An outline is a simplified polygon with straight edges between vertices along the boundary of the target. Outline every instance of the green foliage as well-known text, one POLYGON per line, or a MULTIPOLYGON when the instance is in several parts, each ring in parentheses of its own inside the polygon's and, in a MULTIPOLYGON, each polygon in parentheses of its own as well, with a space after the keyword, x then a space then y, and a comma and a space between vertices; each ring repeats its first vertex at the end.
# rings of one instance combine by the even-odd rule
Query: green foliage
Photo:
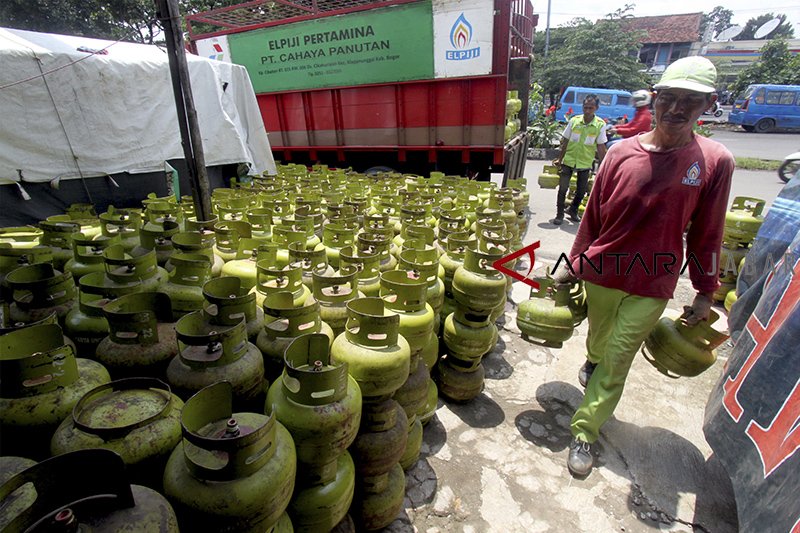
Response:
POLYGON ((644 73, 639 71, 644 67, 637 61, 636 53, 639 47, 641 32, 623 31, 623 19, 628 17, 629 6, 612 14, 595 24, 585 19, 576 19, 571 27, 565 28, 559 34, 559 38, 563 37, 563 44, 553 46, 554 41, 552 33, 550 52, 546 61, 542 55, 535 55, 533 79, 541 84, 546 94, 555 94, 569 85, 634 90, 648 86, 649 80, 644 73))
POLYGON ((693 127, 694 133, 706 137, 711 137, 713 134, 711 130, 710 126, 703 121, 699 119, 693 127))
POLYGON ((757 158, 737 157, 735 159, 737 169, 748 170, 762 170, 777 171, 783 161, 773 160, 766 160, 757 158))
POLYGON ((782 39, 776 39, 768 42, 761 50, 761 59, 746 68, 729 89, 735 94, 742 94, 748 85, 756 83, 789 84, 800 84, 800 55, 794 57, 789 50, 786 41, 782 39))
MULTIPOLYGON (((757 29, 766 22, 777 17, 772 13, 766 13, 750 19, 746 23, 742 32, 732 40, 740 41, 743 40, 752 40, 757 29)), ((781 21, 780 25, 767 36, 770 39, 784 38, 789 39, 794 38, 794 31, 791 23, 786 20, 787 18, 785 14, 776 15, 781 21)))
POLYGON ((561 125, 555 121, 555 117, 546 110, 543 97, 543 87, 537 83, 533 83, 529 95, 529 107, 533 112, 534 119, 530 120, 527 130, 531 141, 531 147, 536 148, 552 148, 558 145, 559 141, 559 133, 561 129, 561 125))
MULTIPOLYGON (((1 0, 0 5, 0 26, 40 32, 74 35, 113 40, 119 39, 150 44, 159 39, 162 32, 162 26, 156 16, 155 0, 1 0)), ((179 0, 179 8, 182 15, 190 14, 239 3, 241 0, 179 0)))
POLYGON ((731 20, 734 12, 721 6, 716 6, 710 13, 704 14, 701 24, 700 30, 700 34, 703 35, 710 24, 713 29, 713 36, 715 36, 731 25, 731 20))

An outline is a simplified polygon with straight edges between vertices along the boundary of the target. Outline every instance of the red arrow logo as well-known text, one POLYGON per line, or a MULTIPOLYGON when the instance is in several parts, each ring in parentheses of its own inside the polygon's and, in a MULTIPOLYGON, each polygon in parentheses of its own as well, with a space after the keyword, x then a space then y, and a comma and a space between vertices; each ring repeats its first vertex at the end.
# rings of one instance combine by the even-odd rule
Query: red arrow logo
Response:
POLYGON ((505 274, 510 276, 516 280, 521 281, 535 289, 539 290, 539 284, 528 277, 531 273, 534 267, 535 261, 535 250, 540 247, 540 241, 537 241, 532 244, 524 247, 513 253, 505 256, 493 262, 492 267, 505 274), (530 264, 530 268, 524 277, 517 272, 505 267, 504 264, 514 260, 528 253, 530 264))

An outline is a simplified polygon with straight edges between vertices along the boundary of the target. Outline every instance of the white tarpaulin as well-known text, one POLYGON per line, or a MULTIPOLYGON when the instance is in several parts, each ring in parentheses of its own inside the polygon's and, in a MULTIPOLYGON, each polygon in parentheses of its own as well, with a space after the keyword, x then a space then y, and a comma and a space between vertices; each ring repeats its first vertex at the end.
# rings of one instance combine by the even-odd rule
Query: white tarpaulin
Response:
MULTIPOLYGON (((136 173, 163 170, 165 160, 184 158, 178 125, 167 54, 164 49, 154 46, 0 28, 0 180, 17 180, 21 168, 24 181, 41 182, 63 175, 66 179, 79 177, 78 167, 85 176, 125 172, 136 173)), ((207 166, 246 162, 251 164, 251 173, 275 172, 275 165, 250 79, 244 67, 187 54, 187 61, 207 166)))

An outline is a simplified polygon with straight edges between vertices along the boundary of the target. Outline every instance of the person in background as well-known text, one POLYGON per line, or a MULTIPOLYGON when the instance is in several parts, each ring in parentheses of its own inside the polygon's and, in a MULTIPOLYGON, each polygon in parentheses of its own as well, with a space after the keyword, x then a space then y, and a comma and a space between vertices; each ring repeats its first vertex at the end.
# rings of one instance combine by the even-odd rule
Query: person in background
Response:
POLYGON ((560 168, 559 173, 560 180, 557 196, 557 212, 555 218, 550 220, 553 225, 561 225, 564 219, 566 196, 573 171, 577 171, 577 181, 576 192, 570 207, 566 212, 567 216, 574 221, 580 221, 578 209, 586 193, 587 186, 590 172, 593 166, 596 154, 602 160, 606 152, 605 144, 607 140, 604 121, 595 115, 599 105, 599 98, 593 94, 585 96, 582 107, 583 114, 570 118, 562 136, 559 156, 552 162, 560 168))
POLYGON ((721 143, 693 134, 693 126, 701 114, 715 102, 716 68, 704 57, 692 56, 678 60, 668 66, 659 82, 655 102, 656 125, 655 130, 620 141, 602 162, 569 258, 570 264, 559 263, 553 274, 556 283, 572 282, 577 277, 584 280, 588 306, 587 360, 579 371, 578 380, 585 388, 585 397, 571 420, 572 441, 566 465, 575 476, 586 476, 593 467, 592 445, 599 437, 600 428, 613 413, 621 397, 630 366, 640 346, 661 315, 675 290, 684 261, 684 232, 689 228, 686 238, 688 272, 697 294, 682 316, 690 326, 708 318, 714 292, 719 286, 715 259, 720 249, 735 158, 721 143))
MULTIPOLYGON (((649 107, 652 100, 652 96, 650 92, 646 90, 638 90, 632 93, 631 99, 636 109, 635 114, 632 120, 625 124, 615 125, 607 128, 606 132, 608 136, 618 135, 623 138, 628 138, 636 135, 640 133, 651 131, 652 127, 652 114, 649 107)), ((615 144, 622 139, 610 140, 608 144, 615 144)))

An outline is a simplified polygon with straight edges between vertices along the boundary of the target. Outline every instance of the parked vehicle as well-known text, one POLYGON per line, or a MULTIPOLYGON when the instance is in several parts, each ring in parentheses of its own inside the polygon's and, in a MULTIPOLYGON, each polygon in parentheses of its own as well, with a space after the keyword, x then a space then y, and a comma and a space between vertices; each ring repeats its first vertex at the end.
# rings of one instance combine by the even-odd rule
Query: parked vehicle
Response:
POLYGON ((626 116, 630 119, 635 113, 635 108, 632 103, 630 92, 621 90, 570 86, 563 93, 560 99, 556 113, 556 120, 566 122, 566 114, 574 115, 582 113, 582 104, 585 97, 591 94, 597 95, 601 103, 595 114, 606 121, 626 116))
POLYGON ((248 69, 275 158, 286 162, 321 163, 363 171, 377 165, 426 175, 432 169, 451 174, 488 176, 490 171, 503 171, 507 177, 519 177, 524 169, 528 140, 526 129, 533 32, 537 18, 530 0, 470 0, 458 3, 442 0, 411 2, 407 0, 351 0, 347 2, 312 2, 300 9, 296 3, 259 0, 185 17, 191 40, 198 54, 243 65, 248 69))
POLYGON ((772 131, 777 128, 800 128, 800 85, 752 84, 746 89, 742 97, 736 100, 728 119, 729 123, 741 125, 746 131, 763 133, 772 131))
POLYGON ((800 151, 787 155, 778 170, 778 175, 782 181, 787 182, 795 176, 800 170, 800 151))
POLYGON ((716 119, 722 116, 724 112, 719 101, 715 101, 714 105, 704 112, 703 115, 714 116, 716 119))

